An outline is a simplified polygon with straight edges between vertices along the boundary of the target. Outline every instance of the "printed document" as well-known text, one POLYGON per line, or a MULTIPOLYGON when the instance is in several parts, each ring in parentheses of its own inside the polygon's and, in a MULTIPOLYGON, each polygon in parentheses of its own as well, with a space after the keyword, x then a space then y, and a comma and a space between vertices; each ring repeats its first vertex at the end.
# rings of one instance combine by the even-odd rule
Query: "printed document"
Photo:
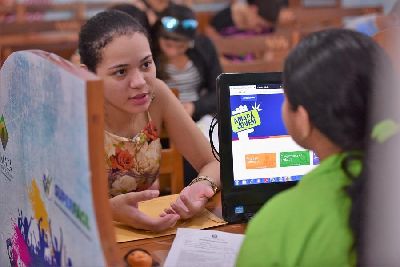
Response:
POLYGON ((228 233, 214 230, 203 230, 184 228, 178 228, 177 233, 164 265, 164 267, 174 267, 178 266, 183 267, 234 267, 236 258, 245 235, 228 233))

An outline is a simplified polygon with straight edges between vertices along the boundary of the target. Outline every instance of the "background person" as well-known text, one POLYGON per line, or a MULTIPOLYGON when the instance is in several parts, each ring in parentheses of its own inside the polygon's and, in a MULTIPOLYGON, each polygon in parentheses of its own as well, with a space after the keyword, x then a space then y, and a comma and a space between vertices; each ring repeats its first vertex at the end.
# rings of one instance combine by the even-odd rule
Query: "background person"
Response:
MULTIPOLYGON (((249 0, 245 1, 237 1, 226 8, 220 11, 214 16, 210 22, 210 24, 220 35, 234 35, 246 33, 249 34, 256 34, 272 32, 275 25, 279 18, 281 10, 284 4, 282 0, 249 0)), ((288 17, 284 13, 282 17, 288 17)))
POLYGON ((206 114, 216 114, 216 79, 222 71, 216 50, 212 42, 206 37, 196 33, 198 23, 194 13, 190 8, 180 5, 175 5, 165 10, 160 19, 155 26, 154 31, 154 54, 157 66, 157 77, 166 82, 169 87, 178 89, 180 100, 188 114, 196 121, 206 114))
POLYGON ((396 1, 391 10, 388 14, 384 15, 373 14, 361 16, 350 20, 345 24, 345 28, 352 29, 365 34, 369 36, 372 36, 381 31, 385 29, 393 27, 400 26, 400 1, 396 1))

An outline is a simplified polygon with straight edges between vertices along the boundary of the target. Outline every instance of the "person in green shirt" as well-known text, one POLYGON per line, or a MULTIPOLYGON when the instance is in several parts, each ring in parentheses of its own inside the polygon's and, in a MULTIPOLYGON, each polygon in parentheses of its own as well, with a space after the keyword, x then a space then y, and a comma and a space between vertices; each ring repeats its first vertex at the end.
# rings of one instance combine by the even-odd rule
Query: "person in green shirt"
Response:
POLYGON ((388 60, 381 49, 371 38, 359 33, 342 29, 333 29, 315 33, 302 40, 298 46, 291 52, 285 63, 283 75, 285 98, 282 110, 282 115, 289 134, 300 145, 315 152, 321 160, 320 165, 304 176, 296 186, 277 195, 265 204, 250 222, 236 263, 238 267, 245 266, 275 266, 334 267, 355 266, 357 262, 357 246, 359 226, 359 209, 357 200, 358 192, 365 180, 361 174, 363 153, 368 139, 368 105, 375 91, 376 72, 382 64, 388 64, 388 60))

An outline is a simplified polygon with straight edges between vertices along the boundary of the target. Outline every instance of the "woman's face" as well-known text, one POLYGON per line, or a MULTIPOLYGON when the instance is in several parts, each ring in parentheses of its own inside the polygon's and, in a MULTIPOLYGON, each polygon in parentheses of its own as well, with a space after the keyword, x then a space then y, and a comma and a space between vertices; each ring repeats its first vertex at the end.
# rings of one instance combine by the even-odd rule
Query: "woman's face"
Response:
POLYGON ((102 59, 96 69, 96 74, 104 80, 105 101, 106 109, 116 109, 131 114, 136 114, 148 110, 151 100, 151 85, 156 78, 156 71, 148 41, 145 35, 141 33, 132 34, 114 37, 114 39, 105 47, 101 50, 102 59))
POLYGON ((173 59, 177 57, 181 56, 185 54, 189 47, 189 41, 180 41, 169 39, 160 36, 159 41, 160 48, 162 52, 167 58, 168 59, 173 59))

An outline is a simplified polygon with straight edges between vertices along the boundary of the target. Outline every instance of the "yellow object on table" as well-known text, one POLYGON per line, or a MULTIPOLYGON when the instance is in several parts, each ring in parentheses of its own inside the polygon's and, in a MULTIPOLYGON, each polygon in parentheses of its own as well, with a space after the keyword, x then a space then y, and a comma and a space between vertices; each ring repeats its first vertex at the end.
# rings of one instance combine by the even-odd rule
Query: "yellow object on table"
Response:
MULTIPOLYGON (((156 233, 144 230, 139 230, 122 224, 117 222, 114 223, 116 235, 116 239, 119 243, 137 240, 157 237, 175 234, 178 228, 186 228, 203 229, 222 225, 227 224, 224 220, 218 217, 206 209, 195 217, 187 220, 181 220, 172 228, 159 233, 156 233)), ((150 216, 156 217, 164 211, 164 209, 169 207, 171 203, 177 200, 178 194, 174 194, 153 199, 147 201, 139 202, 139 209, 146 214, 150 216)))

